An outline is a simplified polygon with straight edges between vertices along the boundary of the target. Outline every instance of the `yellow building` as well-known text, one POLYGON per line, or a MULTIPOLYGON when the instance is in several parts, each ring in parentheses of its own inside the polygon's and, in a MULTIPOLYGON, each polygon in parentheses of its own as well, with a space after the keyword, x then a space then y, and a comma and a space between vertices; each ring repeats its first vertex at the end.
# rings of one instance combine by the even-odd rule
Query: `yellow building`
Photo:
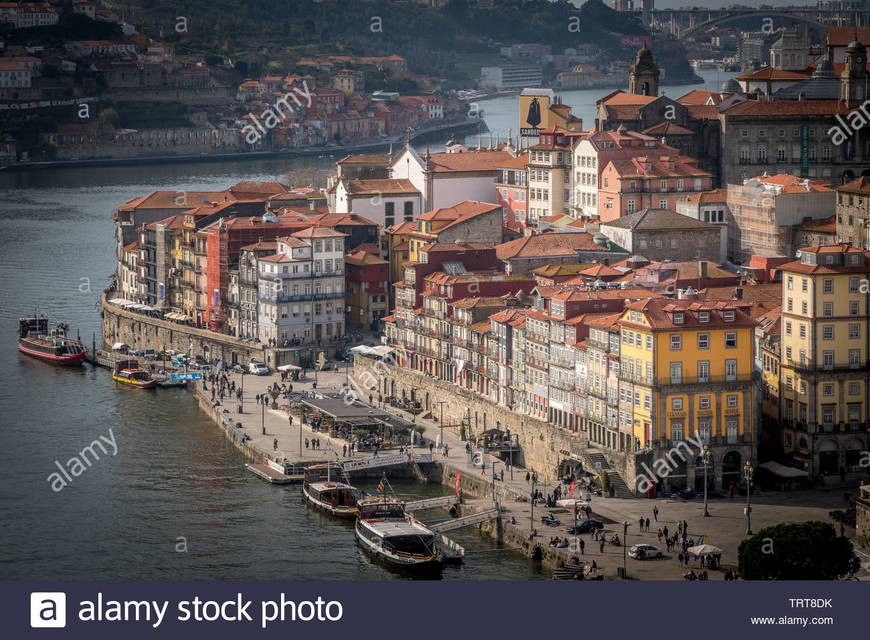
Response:
POLYGON ((704 444, 710 447, 711 465, 708 469, 708 486, 727 490, 731 485, 739 486, 744 462, 755 457, 756 429, 753 374, 754 368, 754 322, 747 313, 749 307, 746 303, 685 300, 651 299, 627 305, 620 318, 620 429, 631 429, 637 451, 651 451, 654 463, 643 470, 662 491, 668 492, 686 486, 703 489, 703 464, 700 458, 704 444))
POLYGON ((861 452, 867 450, 868 332, 867 280, 870 269, 868 254, 847 244, 803 248, 798 253, 798 260, 782 266, 783 305, 780 378, 781 386, 782 445, 785 453, 805 467, 812 477, 838 481, 859 470, 861 452))

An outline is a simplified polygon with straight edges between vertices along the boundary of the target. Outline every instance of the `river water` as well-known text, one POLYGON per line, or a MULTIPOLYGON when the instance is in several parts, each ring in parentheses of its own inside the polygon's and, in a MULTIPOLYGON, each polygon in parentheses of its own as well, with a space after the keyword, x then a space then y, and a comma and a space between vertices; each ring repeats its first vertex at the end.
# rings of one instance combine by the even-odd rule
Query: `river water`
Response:
MULTIPOLYGON (((323 175, 334 166, 333 157, 52 170, 0 174, 0 401, 3 443, 0 458, 0 579, 393 579, 397 576, 369 561, 356 546, 351 527, 306 508, 298 487, 272 487, 244 471, 244 460, 184 390, 140 392, 116 388, 106 370, 57 368, 19 355, 14 341, 18 317, 38 308, 67 323, 89 344, 96 333, 99 342, 98 296, 114 270, 112 212, 118 204, 156 189, 220 190, 240 180, 281 180, 297 186, 323 183, 323 175), (118 455, 106 455, 57 493, 53 491, 47 477, 101 435, 117 444, 118 455)), ((444 579, 534 579, 544 577, 535 565, 517 553, 494 548, 493 542, 472 531, 459 531, 453 536, 470 551, 463 566, 444 570, 444 579)), ((508 127, 516 129, 516 97, 483 101, 488 126, 506 136, 508 127)), ((593 122, 592 102, 603 92, 566 92, 565 98, 589 127, 593 122)), ((443 486, 393 483, 402 497, 427 497, 445 492, 443 486)), ((690 88, 665 89, 675 97, 690 88)))

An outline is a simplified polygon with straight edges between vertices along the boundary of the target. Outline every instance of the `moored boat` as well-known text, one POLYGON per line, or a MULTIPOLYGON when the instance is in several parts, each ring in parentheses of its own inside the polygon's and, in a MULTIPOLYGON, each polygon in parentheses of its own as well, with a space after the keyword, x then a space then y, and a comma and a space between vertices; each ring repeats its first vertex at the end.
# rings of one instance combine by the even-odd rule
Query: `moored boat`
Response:
POLYGON ((399 499, 382 495, 362 498, 358 502, 358 511, 355 531, 358 542, 369 555, 394 568, 419 571, 440 569, 436 540, 436 534, 419 522, 406 514, 403 504, 399 499))
POLYGON ((348 483, 342 481, 342 469, 337 463, 316 464, 305 470, 302 490, 305 497, 308 502, 334 516, 344 518, 351 518, 357 515, 357 502, 360 492, 348 483))
POLYGON ((44 315, 35 315, 20 318, 19 325, 18 350, 25 354, 55 364, 67 366, 73 366, 80 365, 86 358, 86 351, 81 342, 66 336, 67 326, 62 324, 50 329, 48 317, 44 315))
POLYGON ((138 361, 132 359, 115 361, 113 372, 113 380, 118 383, 135 388, 146 389, 150 389, 155 387, 157 382, 149 372, 139 367, 138 361))

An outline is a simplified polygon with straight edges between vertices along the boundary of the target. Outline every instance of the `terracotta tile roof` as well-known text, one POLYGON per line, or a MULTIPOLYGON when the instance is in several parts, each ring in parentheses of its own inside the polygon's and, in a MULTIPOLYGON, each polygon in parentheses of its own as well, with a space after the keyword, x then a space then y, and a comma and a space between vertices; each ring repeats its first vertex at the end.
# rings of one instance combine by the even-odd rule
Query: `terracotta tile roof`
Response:
POLYGON ((347 184, 351 195, 358 195, 379 194, 384 195, 405 194, 420 193, 408 179, 367 179, 363 180, 349 180, 347 184))
POLYGON ((628 300, 635 299, 644 299, 658 296, 659 295, 647 289, 642 288, 608 289, 595 290, 564 287, 557 291, 547 296, 542 296, 567 302, 576 301, 620 299, 628 300))
POLYGON ((831 234, 836 233, 836 213, 826 218, 810 219, 794 225, 793 228, 804 231, 810 232, 831 233, 831 234))
POLYGON ((385 233, 393 235, 397 234, 401 234, 405 235, 416 231, 417 225, 414 221, 406 221, 385 229, 385 233))
POLYGON ((754 305, 751 315, 756 321, 759 327, 765 334, 770 336, 781 335, 781 323, 782 305, 771 308, 766 308, 762 305, 754 305))
POLYGON ((856 34, 859 42, 865 46, 870 46, 870 27, 844 27, 828 26, 826 29, 826 44, 829 46, 847 46, 856 39, 856 34))
POLYGON ((694 132, 688 129, 675 124, 669 121, 664 121, 643 130, 644 134, 652 136, 675 135, 694 135, 694 132))
POLYGON ((226 191, 183 191, 171 190, 169 191, 155 191, 148 195, 133 199, 117 208, 123 211, 138 209, 163 209, 167 208, 188 209, 205 204, 237 199, 226 191))
POLYGON ((614 313, 592 313, 584 314, 582 324, 592 327, 600 328, 612 331, 618 331, 619 329, 617 322, 622 314, 622 311, 614 313))
POLYGON ((505 306, 505 300, 498 296, 484 296, 480 297, 468 297, 453 302, 451 306, 467 309, 491 307, 501 307, 505 306))
POLYGON ((577 264, 568 264, 546 265, 532 270, 532 274, 543 277, 554 277, 574 275, 589 268, 591 265, 587 263, 579 263, 577 264))
POLYGON ((292 234, 295 238, 313 238, 336 237, 345 237, 348 235, 330 228, 322 227, 311 227, 292 234))
POLYGON ((274 241, 261 241, 256 243, 251 244, 241 247, 242 250, 260 251, 277 250, 277 243, 274 241))
POLYGON ((690 117, 701 120, 706 119, 714 119, 718 118, 718 105, 690 105, 685 106, 690 117))
POLYGON ((242 181, 230 187, 227 191, 239 198, 241 194, 255 194, 258 196, 263 196, 274 195, 286 192, 288 190, 288 186, 278 182, 272 181, 268 182, 246 181, 242 181))
POLYGON ((497 204, 487 203, 476 201, 466 200, 450 207, 443 207, 426 212, 418 216, 417 220, 430 221, 449 221, 448 224, 438 229, 432 230, 431 234, 437 234, 457 224, 468 220, 483 214, 491 212, 497 209, 500 210, 501 206, 497 204))
POLYGON ((658 98, 654 96, 646 96, 619 91, 617 91, 602 100, 603 104, 610 106, 613 105, 646 105, 658 98))
POLYGON ((676 100, 678 102, 685 105, 706 105, 710 103, 714 106, 719 105, 723 100, 722 94, 714 91, 702 90, 697 89, 691 91, 676 100))
POLYGON ((338 161, 337 164, 386 164, 390 162, 390 158, 385 155, 355 155, 351 154, 346 156, 338 161))
POLYGON ((581 272, 580 275, 585 278, 595 278, 613 276, 620 276, 624 275, 624 271, 620 271, 607 265, 598 264, 581 272))
POLYGON ((647 208, 643 210, 602 224, 602 226, 629 229, 633 231, 644 230, 689 229, 703 229, 708 230, 720 228, 715 225, 683 215, 667 209, 647 208))
POLYGON ((275 243, 275 247, 277 250, 277 243, 280 242, 287 245, 292 248, 306 248, 310 246, 309 244, 298 238, 290 236, 285 236, 277 238, 275 243))
POLYGON ((648 329, 658 330, 719 328, 717 329, 752 327, 757 323, 746 313, 751 305, 739 302, 678 300, 654 298, 627 304, 620 324, 642 327, 648 329), (642 312, 650 327, 632 322, 629 314, 631 310, 642 312), (679 325, 673 322, 673 312, 683 312, 685 321, 679 325), (710 313, 709 322, 700 322, 697 313, 705 310, 710 313), (734 311, 734 321, 724 321, 724 311, 734 311))
POLYGON ((506 309, 489 316, 489 320, 501 323, 511 323, 520 319, 524 319, 528 310, 527 308, 517 309, 516 307, 511 309, 506 309))
POLYGON ((492 246, 484 243, 474 242, 468 242, 463 241, 451 243, 430 243, 423 246, 420 250, 427 253, 440 252, 452 252, 472 250, 483 250, 492 249, 492 246))
POLYGON ((326 227, 345 226, 378 226, 377 223, 360 215, 352 213, 323 213, 308 219, 313 222, 318 226, 326 227))
POLYGON ((757 70, 737 76, 735 80, 742 81, 761 81, 794 80, 798 81, 807 79, 812 76, 812 69, 808 68, 800 71, 794 71, 780 70, 769 66, 765 66, 757 70))
POLYGON ((501 169, 524 169, 528 163, 531 155, 527 152, 517 156, 516 158, 511 158, 497 165, 501 169))
POLYGON ((771 302, 777 302, 781 303, 782 297, 782 283, 767 283, 765 284, 746 285, 739 287, 732 286, 722 287, 709 287, 700 291, 699 294, 702 299, 712 301, 720 300, 723 301, 734 300, 736 295, 736 289, 741 288, 741 300, 749 302, 758 302, 762 301, 771 302))
POLYGON ((677 177, 709 177, 710 173, 698 168, 696 160, 685 156, 667 157, 635 157, 611 160, 608 165, 612 165, 619 177, 624 178, 638 177, 655 179, 677 177))
POLYGON ((751 180, 757 180, 763 184, 775 185, 780 187, 779 193, 798 193, 821 192, 828 192, 832 191, 828 182, 821 180, 811 180, 797 177, 791 174, 777 174, 772 176, 759 176, 751 180))
MULTIPOLYGON (((379 256, 358 248, 345 256, 345 261, 347 264, 364 266, 377 265, 386 265, 390 262, 379 257, 379 256)), ((387 276, 384 276, 384 280, 386 280, 387 276)))
POLYGON ((687 196, 684 200, 701 204, 706 204, 723 203, 727 202, 727 189, 723 188, 713 190, 704 192, 693 193, 687 196))
POLYGON ((847 113, 853 110, 848 108, 845 103, 838 100, 810 100, 806 101, 784 100, 761 101, 753 100, 748 100, 745 102, 736 104, 724 111, 725 116, 790 116, 811 115, 830 116, 847 113))
POLYGON ((184 219, 184 215, 174 215, 161 220, 147 224, 145 228, 155 230, 158 225, 162 225, 167 229, 172 229, 177 230, 183 228, 184 219))
POLYGON ((571 232, 569 233, 547 233, 519 238, 496 246, 497 256, 502 259, 560 256, 575 255, 578 250, 602 251, 610 251, 609 246, 596 245, 591 234, 583 232, 571 232))
POLYGON ((510 152, 497 150, 472 150, 459 153, 434 153, 429 156, 429 168, 436 173, 463 172, 494 172, 505 163, 514 159, 510 152))
POLYGON ((870 194, 870 176, 861 176, 837 188, 837 191, 851 193, 864 194, 862 195, 870 194))

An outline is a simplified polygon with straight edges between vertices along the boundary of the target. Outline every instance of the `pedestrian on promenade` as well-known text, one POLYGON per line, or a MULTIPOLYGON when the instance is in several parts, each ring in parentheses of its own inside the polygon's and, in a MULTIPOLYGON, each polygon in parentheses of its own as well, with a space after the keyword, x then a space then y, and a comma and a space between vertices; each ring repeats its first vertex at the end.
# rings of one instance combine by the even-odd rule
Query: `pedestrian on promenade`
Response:
POLYGON ((653 511, 654 519, 657 523, 657 518, 659 511, 658 507, 656 506, 654 506, 653 511))
POLYGON ((304 442, 306 450, 307 449, 309 448, 309 439, 307 438, 305 438, 304 442))
POLYGON ((585 543, 585 541, 581 538, 579 541, 579 547, 581 555, 584 555, 585 543))
POLYGON ((735 489, 734 485, 733 484, 729 486, 729 502, 733 502, 734 501, 735 489))
POLYGON ((216 400, 215 399, 215 394, 216 394, 214 386, 212 386, 211 391, 212 401, 216 400))
POLYGON ((429 446, 430 454, 430 456, 433 452, 434 448, 434 444, 430 442, 429 446))
POLYGON ((278 447, 278 439, 276 438, 274 438, 273 443, 273 449, 277 451, 278 447))
POLYGON ((664 525, 663 530, 663 534, 667 539, 669 532, 668 527, 664 525))
POLYGON ((343 445, 343 454, 342 452, 343 457, 347 457, 347 445, 343 445))
POLYGON ((660 527, 657 532, 657 539, 659 543, 660 545, 663 537, 662 530, 660 527))
POLYGON ((644 529, 644 522, 645 522, 644 518, 640 518, 639 521, 639 529, 642 533, 644 529))
POLYGON ((443 448, 443 455, 444 457, 448 457, 449 453, 449 447, 446 443, 443 448))
POLYGON ((649 518, 646 518, 645 521, 645 529, 648 533, 650 530, 650 522, 649 518))
POLYGON ((531 474, 527 471, 526 476, 526 482, 529 483, 530 483, 531 478, 531 474))
POLYGON ((681 566, 682 567, 684 559, 684 556, 682 552, 681 551, 678 555, 678 560, 679 566, 681 566))
POLYGON ((373 395, 371 394, 369 394, 369 405, 372 405, 373 399, 373 395))
POLYGON ((603 536, 602 536, 599 542, 600 553, 603 554, 604 552, 605 544, 605 540, 603 536))
POLYGON ((683 520, 683 529, 684 537, 688 535, 688 524, 686 520, 683 520))
POLYGON ((289 416, 288 414, 289 421, 289 423, 292 427, 293 423, 293 417, 291 413, 289 416))
POLYGON ((677 534, 678 537, 682 537, 682 522, 680 521, 678 521, 678 525, 677 534))

